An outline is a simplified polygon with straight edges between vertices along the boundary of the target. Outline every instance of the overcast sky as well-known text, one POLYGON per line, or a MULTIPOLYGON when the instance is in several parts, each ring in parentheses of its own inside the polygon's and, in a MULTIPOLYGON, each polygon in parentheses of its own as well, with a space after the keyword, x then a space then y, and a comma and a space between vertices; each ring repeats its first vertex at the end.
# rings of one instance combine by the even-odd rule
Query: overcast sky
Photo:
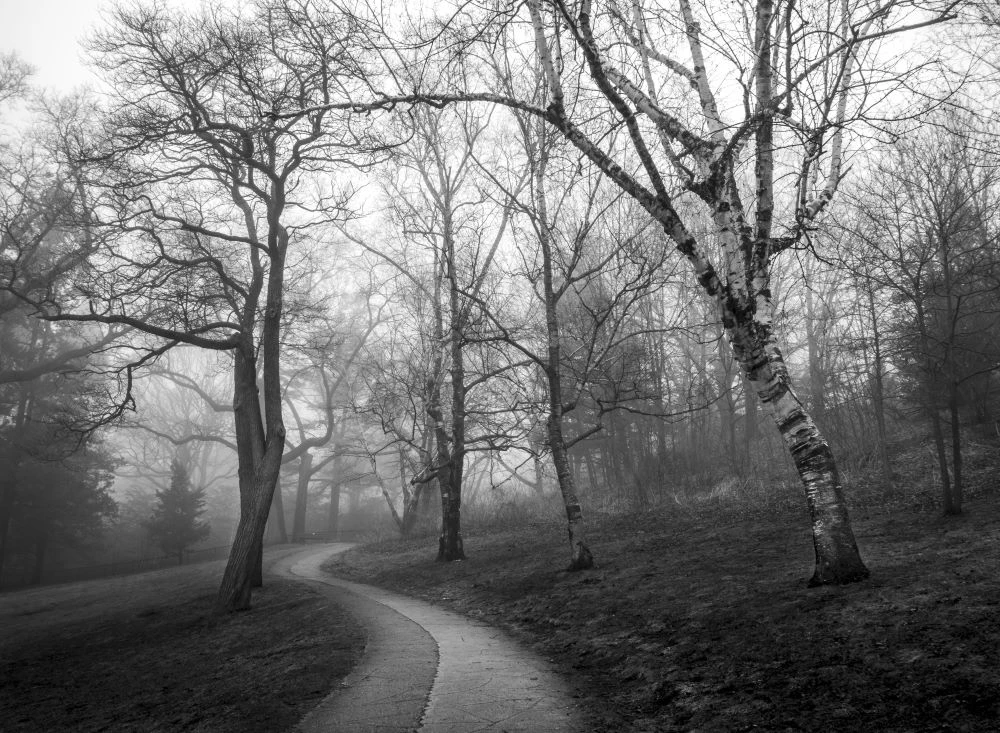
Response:
POLYGON ((34 81, 37 86, 66 93, 78 85, 94 83, 94 79, 81 60, 82 52, 80 41, 100 19, 99 8, 109 5, 107 0, 24 0, 5 4, 0 23, 0 47, 4 52, 15 51, 36 69, 34 81))
MULTIPOLYGON (((15 51, 35 68, 34 84, 38 87, 64 93, 84 84, 95 85, 96 79, 83 62, 83 49, 80 42, 101 22, 101 11, 112 6, 114 0, 20 0, 16 2, 4 0, 0 20, 0 52, 15 51)), ((178 6, 199 5, 201 0, 171 0, 168 4, 178 6)))

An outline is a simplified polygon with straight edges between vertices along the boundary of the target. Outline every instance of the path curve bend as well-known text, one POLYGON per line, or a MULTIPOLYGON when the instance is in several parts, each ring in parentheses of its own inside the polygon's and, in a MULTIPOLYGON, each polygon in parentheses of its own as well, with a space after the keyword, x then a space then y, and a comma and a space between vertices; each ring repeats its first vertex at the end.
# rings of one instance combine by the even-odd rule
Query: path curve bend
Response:
POLYGON ((424 733, 515 733, 568 733, 585 730, 569 685, 540 658, 495 628, 406 596, 330 576, 319 568, 329 558, 352 547, 349 543, 333 543, 283 558, 275 564, 274 573, 323 585, 329 596, 366 626, 368 638, 363 659, 340 686, 300 722, 301 733, 388 733, 420 731, 424 733))

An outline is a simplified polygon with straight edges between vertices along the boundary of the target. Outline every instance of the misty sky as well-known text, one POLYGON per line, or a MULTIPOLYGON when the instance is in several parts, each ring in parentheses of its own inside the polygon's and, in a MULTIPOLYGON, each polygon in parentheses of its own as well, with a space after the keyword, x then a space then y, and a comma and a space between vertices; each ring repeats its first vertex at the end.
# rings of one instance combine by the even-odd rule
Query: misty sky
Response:
MULTIPOLYGON (((68 92, 81 85, 95 85, 98 81, 82 60, 83 52, 80 41, 101 23, 102 9, 112 8, 113 0, 26 0, 19 3, 5 2, 0 25, 0 52, 15 51, 35 68, 34 83, 39 87, 62 93, 68 92)), ((200 0, 170 0, 167 4, 175 6, 198 5, 200 0)))

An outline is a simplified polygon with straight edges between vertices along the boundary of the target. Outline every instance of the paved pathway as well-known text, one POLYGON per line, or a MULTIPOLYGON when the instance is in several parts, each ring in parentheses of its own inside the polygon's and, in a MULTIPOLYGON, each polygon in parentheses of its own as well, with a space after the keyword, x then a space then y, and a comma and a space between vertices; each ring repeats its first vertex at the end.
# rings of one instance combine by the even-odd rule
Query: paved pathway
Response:
POLYGON ((578 718, 570 687, 549 669, 545 662, 494 628, 411 598, 333 577, 320 570, 320 565, 333 555, 352 546, 340 543, 321 546, 278 560, 273 572, 323 585, 327 594, 366 626, 368 635, 364 656, 356 669, 299 725, 302 733, 380 733, 421 731, 427 733, 523 732, 556 733, 586 730, 578 718))

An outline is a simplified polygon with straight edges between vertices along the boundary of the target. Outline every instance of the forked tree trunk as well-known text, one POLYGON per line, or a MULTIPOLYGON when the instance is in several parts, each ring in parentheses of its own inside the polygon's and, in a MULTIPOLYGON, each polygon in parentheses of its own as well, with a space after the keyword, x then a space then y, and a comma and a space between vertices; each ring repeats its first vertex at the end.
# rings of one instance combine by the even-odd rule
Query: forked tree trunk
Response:
POLYGON ((248 503, 241 508, 241 514, 219 592, 219 609, 223 611, 247 610, 250 606, 251 590, 261 584, 263 537, 271 502, 271 497, 280 467, 281 451, 270 451, 257 471, 252 484, 248 489, 248 503))
MULTIPOLYGON (((255 360, 245 356, 253 350, 235 350, 234 357, 234 414, 239 464, 240 516, 233 543, 221 582, 217 600, 217 610, 224 612, 243 610, 250 608, 251 590, 261 584, 263 539, 269 513, 280 470, 284 441, 284 428, 278 417, 272 431, 270 443, 265 442, 257 389, 255 360)), ((280 394, 276 404, 280 405, 280 394)))

